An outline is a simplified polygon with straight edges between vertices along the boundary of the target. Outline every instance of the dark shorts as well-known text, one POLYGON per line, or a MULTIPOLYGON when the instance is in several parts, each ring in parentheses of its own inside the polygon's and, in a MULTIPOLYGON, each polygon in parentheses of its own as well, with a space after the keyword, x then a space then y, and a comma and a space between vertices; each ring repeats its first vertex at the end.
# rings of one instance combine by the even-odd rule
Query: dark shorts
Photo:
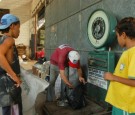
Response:
POLYGON ((113 106, 112 113, 112 115, 135 115, 135 113, 129 113, 125 111, 120 109, 113 106))

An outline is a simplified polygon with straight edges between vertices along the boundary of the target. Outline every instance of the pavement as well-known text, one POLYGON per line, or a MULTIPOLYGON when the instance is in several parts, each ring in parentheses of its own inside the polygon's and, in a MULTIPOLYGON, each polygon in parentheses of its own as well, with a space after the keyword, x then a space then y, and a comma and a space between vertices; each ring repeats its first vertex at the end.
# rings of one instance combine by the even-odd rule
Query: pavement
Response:
POLYGON ((45 108, 47 115, 111 115, 111 111, 108 111, 104 109, 104 108, 97 104, 92 101, 88 100, 87 99, 87 103, 88 103, 86 107, 80 108, 82 109, 73 110, 70 106, 62 107, 57 106, 57 102, 46 102, 45 107, 45 108))

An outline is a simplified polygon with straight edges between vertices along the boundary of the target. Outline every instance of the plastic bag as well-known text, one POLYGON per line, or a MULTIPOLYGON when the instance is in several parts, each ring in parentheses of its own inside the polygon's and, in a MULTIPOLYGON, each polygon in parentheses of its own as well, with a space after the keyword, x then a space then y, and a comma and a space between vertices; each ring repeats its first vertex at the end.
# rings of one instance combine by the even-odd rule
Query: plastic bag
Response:
POLYGON ((34 112, 32 109, 34 108, 35 101, 38 94, 40 92, 44 91, 49 85, 49 83, 48 82, 44 80, 39 78, 33 74, 27 71, 22 68, 21 69, 21 74, 22 80, 23 82, 21 86, 22 90, 22 99, 23 109, 23 113, 26 115, 34 115, 33 111, 34 112))
POLYGON ((79 85, 74 88, 75 89, 68 89, 70 88, 66 87, 67 96, 66 94, 68 102, 70 106, 74 109, 79 109, 86 106, 86 100, 84 96, 84 93, 83 84, 79 84, 79 85), (69 90, 70 92, 71 93, 68 92, 69 90))

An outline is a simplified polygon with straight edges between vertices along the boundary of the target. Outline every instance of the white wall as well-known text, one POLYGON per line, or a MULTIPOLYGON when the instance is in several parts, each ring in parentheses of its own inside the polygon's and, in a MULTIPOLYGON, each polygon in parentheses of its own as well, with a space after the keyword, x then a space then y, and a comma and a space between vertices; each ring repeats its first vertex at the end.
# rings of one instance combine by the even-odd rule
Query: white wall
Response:
POLYGON ((27 4, 25 4, 21 6, 17 7, 15 7, 12 9, 10 9, 10 13, 11 13, 19 17, 21 22, 20 31, 20 35, 16 41, 16 45, 19 44, 23 44, 27 46, 29 46, 30 34, 30 27, 31 13, 31 3, 27 4))

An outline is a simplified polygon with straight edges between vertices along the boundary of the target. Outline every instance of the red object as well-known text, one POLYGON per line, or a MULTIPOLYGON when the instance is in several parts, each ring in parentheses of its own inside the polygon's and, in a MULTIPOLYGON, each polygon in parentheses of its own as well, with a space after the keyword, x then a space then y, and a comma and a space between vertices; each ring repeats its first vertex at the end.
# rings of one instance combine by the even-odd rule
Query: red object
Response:
POLYGON ((70 61, 68 62, 70 67, 74 68, 78 68, 79 67, 79 63, 77 63, 75 64, 70 61))
POLYGON ((40 52, 40 56, 42 57, 45 57, 45 54, 43 50, 40 52))
POLYGON ((57 48, 56 48, 54 52, 52 53, 50 61, 51 61, 51 64, 53 64, 59 67, 60 70, 64 70, 66 66, 67 67, 68 67, 68 63, 67 59, 68 57, 68 53, 72 50, 74 49, 69 46, 65 45, 61 45, 57 48))
POLYGON ((37 60, 38 58, 42 58, 45 57, 45 54, 43 50, 42 51, 38 51, 37 50, 36 55, 37 60))

